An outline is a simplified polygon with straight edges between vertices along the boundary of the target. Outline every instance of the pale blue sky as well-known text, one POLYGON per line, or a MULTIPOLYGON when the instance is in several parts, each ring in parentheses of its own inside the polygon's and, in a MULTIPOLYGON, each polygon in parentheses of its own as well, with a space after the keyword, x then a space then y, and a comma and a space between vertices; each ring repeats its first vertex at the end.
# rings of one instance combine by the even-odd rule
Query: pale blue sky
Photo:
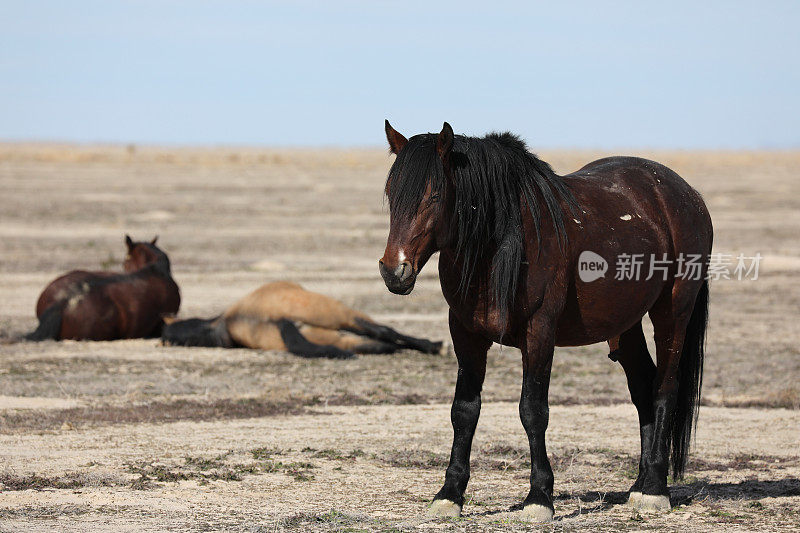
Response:
POLYGON ((460 133, 476 134, 507 129, 523 135, 532 147, 731 148, 800 148, 800 1, 551 2, 322 2, 117 0, 25 1, 0 0, 0 139, 193 144, 304 145, 383 145, 383 118, 406 134, 438 130, 445 119, 460 133))

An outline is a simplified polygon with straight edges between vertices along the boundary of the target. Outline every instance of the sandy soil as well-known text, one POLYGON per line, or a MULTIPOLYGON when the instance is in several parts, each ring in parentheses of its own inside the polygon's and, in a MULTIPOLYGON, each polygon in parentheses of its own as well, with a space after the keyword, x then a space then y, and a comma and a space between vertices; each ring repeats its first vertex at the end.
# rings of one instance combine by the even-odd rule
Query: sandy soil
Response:
MULTIPOLYGON (((493 347, 464 518, 453 522, 423 520, 423 510, 443 478, 450 438, 448 411, 456 371, 454 358, 405 353, 394 356, 364 356, 352 361, 305 361, 280 352, 165 348, 150 339, 107 343, 19 343, 14 339, 34 326, 33 307, 40 290, 56 275, 72 268, 117 268, 124 254, 123 234, 142 239, 159 234, 183 293, 182 316, 211 315, 263 282, 287 278, 342 300, 412 334, 446 339, 446 306, 439 292, 434 263, 426 267, 413 295, 402 298, 387 293, 376 271, 389 224, 381 190, 390 159, 380 150, 181 149, 0 145, 0 530, 400 530, 452 528, 471 531, 525 529, 511 510, 526 492, 529 463, 515 405, 519 392, 519 352, 493 347)), ((743 529, 769 531, 800 528, 800 352, 796 316, 800 301, 800 199, 796 191, 800 153, 639 153, 671 166, 704 194, 715 222, 716 252, 765 256, 757 281, 720 281, 713 284, 704 399, 694 456, 686 480, 673 486, 674 511, 662 516, 638 515, 622 504, 637 462, 637 430, 621 369, 606 358, 604 346, 557 350, 551 396, 553 405, 548 444, 556 475, 556 519, 551 530, 743 529)), ((603 154, 584 152, 541 153, 559 171, 568 172, 603 154)))

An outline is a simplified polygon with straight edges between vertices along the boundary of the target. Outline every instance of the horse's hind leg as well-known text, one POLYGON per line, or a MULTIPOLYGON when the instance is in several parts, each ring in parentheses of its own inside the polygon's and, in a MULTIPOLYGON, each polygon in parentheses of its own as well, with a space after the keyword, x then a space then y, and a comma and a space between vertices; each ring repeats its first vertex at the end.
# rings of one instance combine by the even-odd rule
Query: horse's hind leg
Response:
POLYGON ((652 447, 655 417, 652 397, 653 383, 656 373, 656 368, 649 353, 643 332, 641 321, 620 336, 617 342, 610 343, 612 349, 611 353, 616 357, 611 360, 618 360, 624 369, 632 401, 637 409, 639 421, 641 442, 641 451, 638 476, 630 491, 629 503, 634 505, 640 500, 650 451, 652 447))
POLYGON ((390 343, 395 345, 399 348, 408 348, 431 354, 436 354, 440 352, 442 348, 442 343, 409 336, 402 334, 387 326, 356 317, 354 321, 357 327, 352 329, 353 332, 364 335, 382 342, 390 343))
POLYGON ((349 359, 355 357, 351 351, 341 349, 332 345, 326 345, 314 343, 305 338, 293 322, 283 319, 276 322, 282 340, 286 348, 289 352, 302 357, 309 358, 349 359))
POLYGON ((652 441, 648 452, 645 456, 645 475, 641 485, 642 495, 633 505, 642 510, 669 510, 670 506, 667 478, 668 469, 671 462, 674 477, 681 477, 684 468, 697 405, 702 374, 703 351, 702 342, 704 337, 707 303, 707 287, 706 282, 677 279, 671 289, 666 289, 649 313, 654 326, 657 362, 656 374, 653 383, 653 405, 654 419, 652 441))
POLYGON ((364 354, 386 354, 393 353, 398 349, 396 345, 376 340, 366 339, 351 333, 308 325, 303 325, 300 329, 300 333, 309 341, 316 344, 331 345, 344 350, 364 354))

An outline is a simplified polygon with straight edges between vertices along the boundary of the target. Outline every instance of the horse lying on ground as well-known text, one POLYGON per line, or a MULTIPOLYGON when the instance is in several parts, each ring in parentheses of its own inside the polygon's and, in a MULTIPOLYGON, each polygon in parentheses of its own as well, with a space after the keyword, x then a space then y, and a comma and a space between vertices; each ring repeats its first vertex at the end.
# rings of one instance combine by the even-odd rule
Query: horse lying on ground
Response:
POLYGON ((403 335, 388 327, 377 323, 364 314, 349 308, 335 299, 305 290, 296 283, 282 281, 265 284, 234 304, 221 315, 208 319, 168 320, 162 336, 163 344, 172 345, 218 347, 243 347, 267 350, 285 350, 303 357, 349 358, 355 353, 391 353, 399 349, 412 349, 432 354, 441 352, 442 343, 403 335))
POLYGON ((630 394, 639 416, 641 451, 638 476, 630 490, 629 503, 639 510, 669 510, 668 469, 677 478, 683 476, 701 392, 709 291, 706 277, 713 236, 712 222, 701 196, 669 167, 636 157, 612 157, 595 161, 566 176, 558 176, 549 165, 530 153, 522 140, 509 133, 491 134, 482 138, 457 136, 446 122, 439 134, 421 134, 407 139, 385 122, 388 144, 396 157, 385 184, 390 208, 390 232, 379 268, 388 290, 399 295, 412 292, 417 275, 434 252, 439 251, 439 278, 443 294, 450 307, 450 329, 459 368, 451 416, 454 438, 444 483, 430 507, 432 515, 460 516, 470 472, 470 451, 480 412, 488 349, 494 341, 522 351, 522 392, 518 410, 529 441, 531 460, 530 490, 522 505, 521 518, 545 522, 553 519, 553 473, 546 453, 545 436, 549 418, 548 395, 554 346, 577 346, 609 341, 611 358, 620 362, 625 372, 630 394), (579 270, 585 252, 617 267, 617 275, 581 278, 579 270), (648 313, 655 331, 656 363, 650 357, 641 322, 648 313))
POLYGON ((135 242, 126 234, 127 254, 124 263, 124 273, 106 272, 72 271, 51 282, 40 295, 36 307, 39 324, 36 330, 26 336, 27 340, 39 341, 51 339, 96 340, 96 341, 160 336, 163 325, 162 315, 177 313, 180 303, 179 288, 171 276, 170 263, 166 254, 155 245, 157 237, 150 242, 135 242))

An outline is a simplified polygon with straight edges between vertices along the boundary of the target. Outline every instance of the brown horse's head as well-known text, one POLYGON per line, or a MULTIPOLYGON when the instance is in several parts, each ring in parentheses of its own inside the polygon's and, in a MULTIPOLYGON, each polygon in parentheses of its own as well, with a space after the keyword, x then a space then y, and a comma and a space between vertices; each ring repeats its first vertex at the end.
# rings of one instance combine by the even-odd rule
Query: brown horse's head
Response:
POLYGON ((125 240, 127 251, 123 266, 125 273, 134 272, 143 268, 148 265, 155 263, 166 258, 166 254, 155 245, 157 241, 158 237, 156 237, 149 242, 135 242, 126 234, 125 240))
POLYGON ((449 237, 448 225, 453 199, 452 187, 445 187, 446 181, 450 178, 449 161, 454 139, 453 129, 445 122, 441 133, 417 135, 408 140, 386 121, 385 128, 391 152, 397 156, 388 176, 385 191, 389 200, 390 212, 390 230, 384 255, 379 262, 380 271, 388 289, 395 294, 409 294, 413 289, 417 275, 434 252, 442 248, 449 237))

